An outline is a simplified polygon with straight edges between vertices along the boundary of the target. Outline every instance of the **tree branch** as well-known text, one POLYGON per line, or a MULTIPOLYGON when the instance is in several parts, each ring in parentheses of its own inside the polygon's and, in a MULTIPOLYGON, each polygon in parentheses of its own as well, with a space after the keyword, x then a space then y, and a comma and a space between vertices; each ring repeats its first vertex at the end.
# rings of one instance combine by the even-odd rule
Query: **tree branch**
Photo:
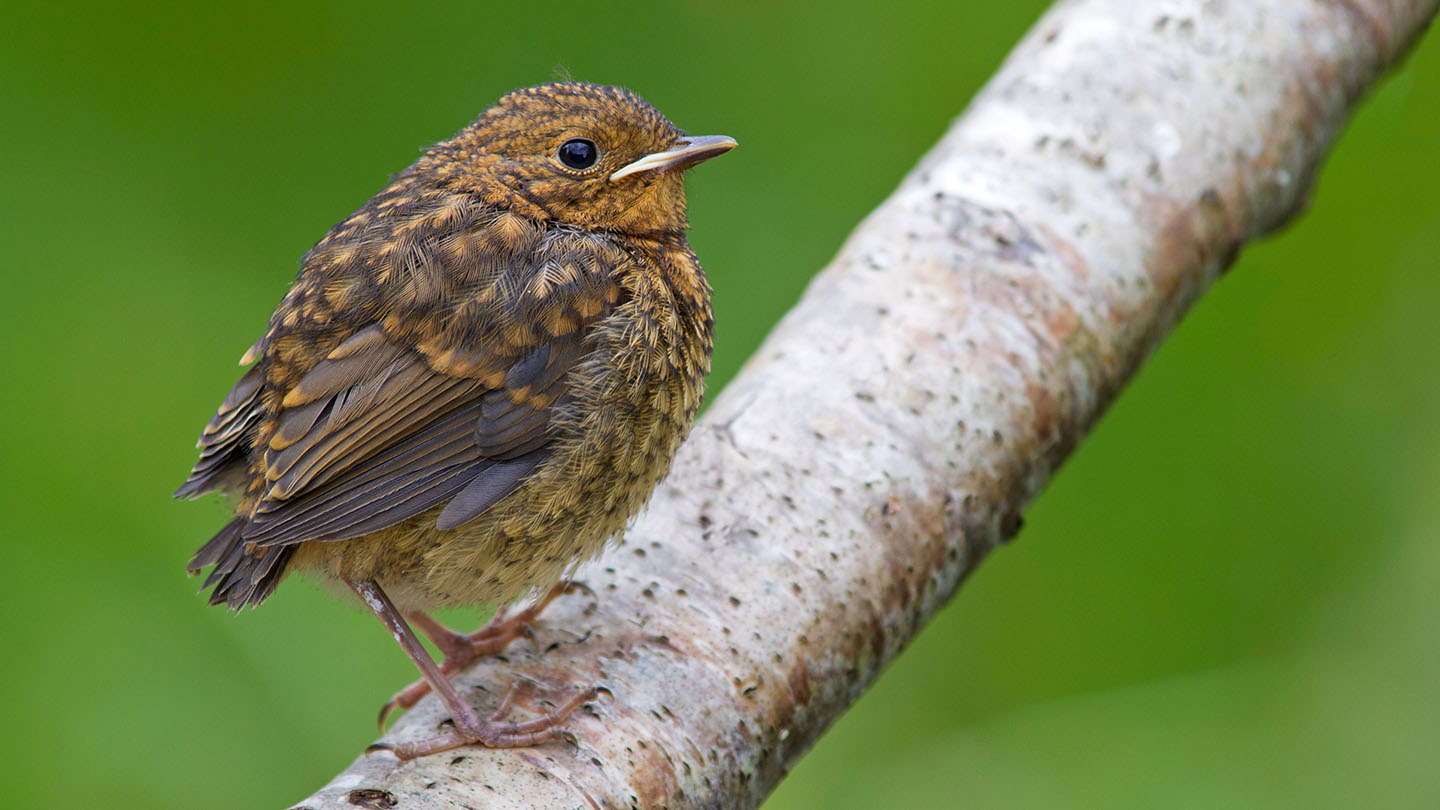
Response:
MULTIPOLYGON (((991 548, 1017 532, 1023 509, 1164 334, 1250 240, 1286 223, 1301 207, 1324 153, 1361 94, 1417 40, 1440 0, 1074 0, 1059 3, 1037 24, 949 133, 856 232, 699 424, 649 507, 617 548, 578 574, 600 594, 597 602, 571 596, 550 607, 539 628, 542 639, 563 639, 538 656, 520 649, 461 674, 457 684, 488 711, 517 677, 553 687, 601 684, 612 694, 571 718, 575 742, 512 750, 467 749, 401 764, 385 752, 363 757, 299 807, 756 807, 826 728, 857 698, 991 548)), ((390 742, 432 735, 444 712, 428 698, 389 732, 390 742)))

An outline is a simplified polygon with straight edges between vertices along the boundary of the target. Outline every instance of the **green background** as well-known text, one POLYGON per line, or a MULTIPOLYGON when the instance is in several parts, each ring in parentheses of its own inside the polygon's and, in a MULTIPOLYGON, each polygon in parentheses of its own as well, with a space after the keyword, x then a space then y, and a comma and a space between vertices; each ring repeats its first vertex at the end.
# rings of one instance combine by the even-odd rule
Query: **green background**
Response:
MULTIPOLYGON (((0 460, 3 783, 7 807, 280 808, 316 789, 372 739, 377 704, 415 673, 376 623, 305 582, 288 585, 260 610, 238 617, 206 606, 182 571, 187 556, 225 521, 222 503, 169 500, 194 459, 193 442, 312 242, 433 141, 450 135, 506 90, 566 74, 635 88, 685 129, 736 136, 742 147, 691 175, 693 242, 713 277, 718 324, 715 385, 723 384, 866 212, 879 203, 971 97, 1045 5, 1041 2, 943 2, 880 12, 873 3, 658 3, 621 8, 591 4, 175 4, 2 3, 0 7, 0 460)), ((1440 467, 1440 45, 1433 36, 1362 107, 1325 169, 1309 214, 1280 236, 1250 250, 1162 347, 1032 509, 1018 541, 995 554, 895 666, 780 787, 767 808, 972 807, 1436 807, 1440 797, 1440 467)))

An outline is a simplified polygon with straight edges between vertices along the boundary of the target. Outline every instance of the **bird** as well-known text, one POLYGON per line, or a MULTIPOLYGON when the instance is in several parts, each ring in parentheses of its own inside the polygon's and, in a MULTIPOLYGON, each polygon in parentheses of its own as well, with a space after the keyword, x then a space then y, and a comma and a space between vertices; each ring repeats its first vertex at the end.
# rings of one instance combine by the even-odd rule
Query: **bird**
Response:
POLYGON ((208 568, 209 603, 237 610, 260 605, 290 573, 303 572, 354 596, 380 619, 423 675, 385 704, 379 721, 433 689, 451 715, 450 731, 388 748, 404 760, 463 746, 524 747, 556 738, 569 715, 601 690, 581 688, 539 719, 503 720, 521 684, 513 686, 494 715, 482 719, 446 677, 521 635, 550 600, 581 587, 565 577, 617 537, 663 477, 701 402, 713 346, 712 288, 688 240, 684 171, 737 146, 730 136, 689 136, 629 89, 562 81, 508 92, 452 138, 436 143, 302 256, 297 278, 240 364, 248 367, 202 431, 199 460, 174 497, 191 498, 215 491, 233 497, 235 515, 188 563, 192 576, 208 568), (499 605, 490 623, 470 635, 451 631, 428 614, 436 608, 463 605, 499 605), (532 608, 505 619, 504 605, 547 588, 532 608), (438 666, 418 641, 412 622, 445 654, 438 666))

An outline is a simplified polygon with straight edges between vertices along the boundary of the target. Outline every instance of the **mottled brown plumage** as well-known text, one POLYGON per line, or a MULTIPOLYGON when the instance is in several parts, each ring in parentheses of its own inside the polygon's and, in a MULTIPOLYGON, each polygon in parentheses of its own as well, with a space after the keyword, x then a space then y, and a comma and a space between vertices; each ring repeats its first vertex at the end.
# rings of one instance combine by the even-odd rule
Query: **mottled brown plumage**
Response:
MULTIPOLYGON (((304 255, 299 277, 242 363, 252 364, 201 434, 201 458, 176 496, 189 497, 216 490, 238 496, 236 518, 193 556, 191 571, 210 566, 211 602, 237 608, 261 603, 290 571, 310 571, 347 583, 380 615, 367 583, 407 612, 461 604, 499 604, 558 581, 573 565, 598 553, 647 499, 686 432, 700 401, 713 342, 708 283, 687 242, 683 170, 733 147, 730 138, 688 138, 643 100, 621 89, 566 82, 511 92, 453 138, 435 146, 304 255)), ((463 739, 510 745, 520 724, 488 723, 492 734, 463 739)))

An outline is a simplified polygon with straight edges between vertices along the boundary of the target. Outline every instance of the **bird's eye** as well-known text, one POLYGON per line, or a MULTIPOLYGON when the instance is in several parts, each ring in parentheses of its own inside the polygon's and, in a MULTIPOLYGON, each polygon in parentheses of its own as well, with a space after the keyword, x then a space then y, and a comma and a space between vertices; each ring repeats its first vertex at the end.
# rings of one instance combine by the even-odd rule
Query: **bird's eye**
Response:
POLYGON ((557 156, 561 163, 572 170, 582 170, 589 169, 597 163, 599 158, 599 149, 592 140, 581 138, 573 138, 561 144, 557 151, 557 156))

